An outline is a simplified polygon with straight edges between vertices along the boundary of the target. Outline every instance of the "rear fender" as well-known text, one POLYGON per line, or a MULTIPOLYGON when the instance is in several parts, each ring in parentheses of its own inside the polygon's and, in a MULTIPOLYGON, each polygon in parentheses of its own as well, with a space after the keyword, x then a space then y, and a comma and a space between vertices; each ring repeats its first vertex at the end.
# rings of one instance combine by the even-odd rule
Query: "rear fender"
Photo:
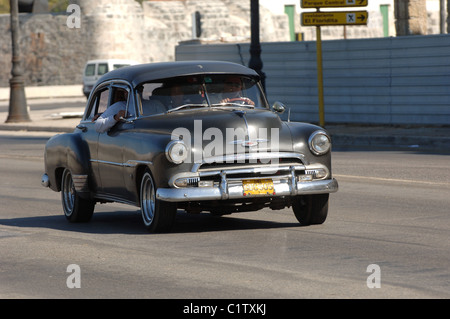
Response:
MULTIPOLYGON (((64 134, 56 135, 49 139, 45 148, 45 168, 46 172, 49 177, 49 187, 55 191, 60 191, 60 178, 62 171, 66 168, 70 169, 74 177, 79 176, 89 176, 90 170, 90 158, 89 149, 85 141, 81 137, 80 133, 68 133, 64 134)), ((87 182, 85 186, 87 188, 87 182)))

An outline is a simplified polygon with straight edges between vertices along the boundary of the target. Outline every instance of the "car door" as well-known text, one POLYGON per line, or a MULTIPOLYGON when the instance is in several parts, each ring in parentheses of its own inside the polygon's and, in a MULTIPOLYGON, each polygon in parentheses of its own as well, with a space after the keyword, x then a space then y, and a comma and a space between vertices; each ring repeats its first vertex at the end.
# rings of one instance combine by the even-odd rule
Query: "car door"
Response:
POLYGON ((105 84, 96 88, 96 89, 88 103, 89 103, 85 113, 83 119, 77 127, 80 133, 82 138, 86 143, 89 153, 91 171, 90 184, 91 191, 95 193, 99 192, 101 189, 101 182, 98 167, 98 140, 99 134, 95 128, 95 115, 100 114, 105 111, 108 104, 110 92, 110 88, 109 84, 105 84))
MULTIPOLYGON (((127 196, 124 177, 125 171, 125 165, 123 156, 124 152, 124 148, 129 142, 129 130, 133 127, 133 123, 119 122, 111 128, 107 132, 99 133, 98 142, 98 169, 101 182, 101 191, 106 198, 111 197, 111 199, 119 199, 127 200, 127 196)), ((132 109, 133 101, 130 94, 131 90, 128 85, 118 84, 111 85, 111 93, 108 108, 116 102, 114 98, 116 91, 120 89, 128 91, 127 108, 127 112, 132 109)), ((130 112, 134 117, 135 111, 130 112)))

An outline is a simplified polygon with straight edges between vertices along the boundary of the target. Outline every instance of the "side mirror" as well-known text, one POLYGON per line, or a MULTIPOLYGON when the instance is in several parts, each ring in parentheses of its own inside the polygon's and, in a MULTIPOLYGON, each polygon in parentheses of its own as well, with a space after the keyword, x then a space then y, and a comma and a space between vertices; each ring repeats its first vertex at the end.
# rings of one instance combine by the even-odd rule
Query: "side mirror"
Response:
POLYGON ((284 113, 286 108, 284 104, 278 101, 277 101, 273 104, 272 109, 273 111, 277 113, 282 114, 284 113))

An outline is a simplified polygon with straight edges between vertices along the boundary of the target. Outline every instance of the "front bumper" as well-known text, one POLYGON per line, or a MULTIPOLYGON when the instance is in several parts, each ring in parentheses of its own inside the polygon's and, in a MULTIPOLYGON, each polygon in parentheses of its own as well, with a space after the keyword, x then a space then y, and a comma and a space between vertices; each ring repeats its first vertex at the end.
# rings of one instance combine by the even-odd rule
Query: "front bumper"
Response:
MULTIPOLYGON (((208 200, 247 199, 250 197, 244 195, 244 190, 242 185, 233 185, 226 183, 220 183, 222 184, 212 187, 197 187, 175 188, 159 188, 156 194, 157 198, 164 201, 175 202, 197 201, 208 200)), ((292 180, 280 181, 274 182, 274 190, 275 195, 251 195, 254 197, 274 197, 317 194, 333 193, 338 191, 338 182, 335 178, 331 179, 302 182, 292 182, 292 180)))

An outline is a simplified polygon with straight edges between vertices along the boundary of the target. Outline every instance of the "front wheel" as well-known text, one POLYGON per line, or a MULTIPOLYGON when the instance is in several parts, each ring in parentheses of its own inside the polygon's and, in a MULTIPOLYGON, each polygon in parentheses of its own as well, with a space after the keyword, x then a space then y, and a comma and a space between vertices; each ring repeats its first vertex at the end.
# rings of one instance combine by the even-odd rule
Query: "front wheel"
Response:
POLYGON ((71 222, 88 222, 92 217, 95 206, 95 201, 90 200, 81 198, 75 189, 73 181, 71 172, 69 169, 65 169, 62 176, 61 185, 61 197, 63 209, 66 218, 71 222))
POLYGON ((303 225, 320 224, 324 223, 327 217, 328 212, 328 208, 329 194, 320 194, 316 195, 297 196, 294 198, 292 207, 294 212, 295 216, 302 226, 303 225))
POLYGON ((141 181, 140 196, 140 200, 141 212, 145 228, 146 227, 150 232, 166 232, 170 231, 174 223, 177 209, 175 204, 173 203, 161 201, 156 198, 156 188, 149 170, 143 176, 141 181))

